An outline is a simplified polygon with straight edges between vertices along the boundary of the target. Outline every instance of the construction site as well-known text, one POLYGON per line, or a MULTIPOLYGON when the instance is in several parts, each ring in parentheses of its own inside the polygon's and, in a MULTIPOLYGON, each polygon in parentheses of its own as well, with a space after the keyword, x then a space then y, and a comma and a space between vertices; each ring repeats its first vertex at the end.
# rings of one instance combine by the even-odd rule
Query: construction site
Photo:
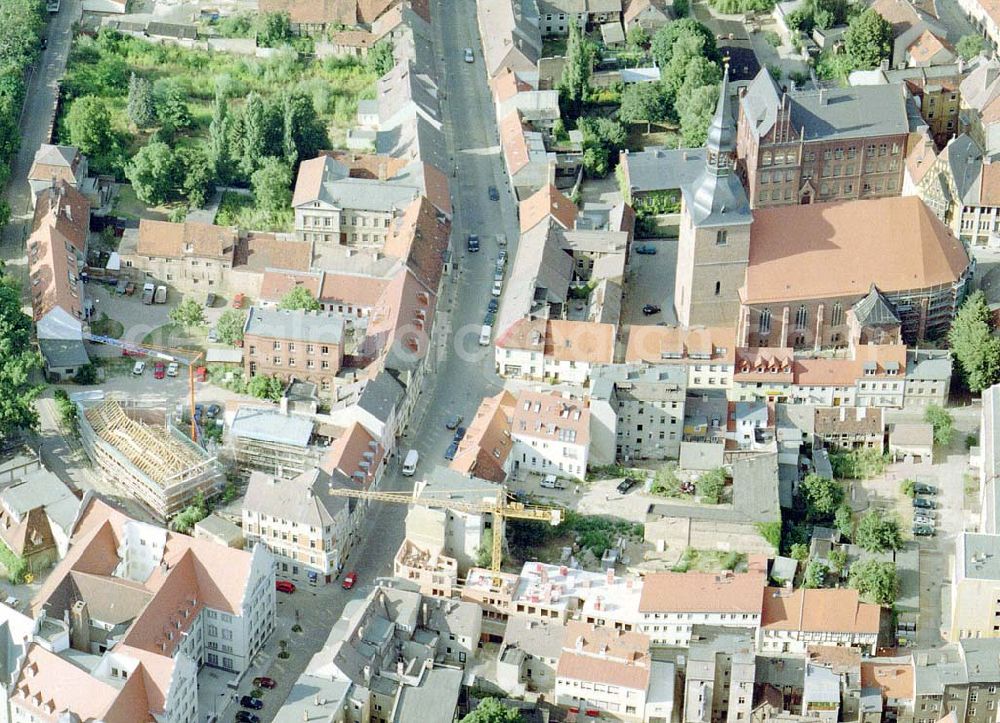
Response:
POLYGON ((164 522, 187 506, 199 491, 208 497, 222 490, 225 483, 224 472, 216 457, 209 454, 174 426, 165 409, 129 405, 127 409, 119 400, 105 399, 92 404, 80 404, 79 430, 82 447, 104 480, 143 505, 154 517, 164 522))

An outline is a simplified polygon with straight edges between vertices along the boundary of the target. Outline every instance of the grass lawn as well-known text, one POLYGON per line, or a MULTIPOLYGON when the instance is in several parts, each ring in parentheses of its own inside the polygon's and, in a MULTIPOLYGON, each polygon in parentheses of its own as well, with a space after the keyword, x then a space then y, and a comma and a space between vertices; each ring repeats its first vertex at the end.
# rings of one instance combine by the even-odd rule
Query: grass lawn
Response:
POLYGON ((670 127, 653 124, 650 132, 646 132, 647 124, 635 124, 628 127, 628 134, 627 145, 630 150, 640 150, 648 147, 677 148, 680 144, 680 134, 678 130, 670 127))
POLYGON ((95 321, 91 321, 90 324, 92 333, 101 336, 105 336, 117 339, 121 338, 124 332, 124 327, 122 323, 116 320, 110 318, 102 311, 100 317, 95 321))
POLYGON ((120 184, 117 188, 117 193, 113 207, 113 215, 126 219, 135 220, 146 218, 157 220, 169 220, 169 210, 165 208, 150 208, 138 200, 133 189, 130 184, 120 184))
MULTIPOLYGON (((129 78, 132 72, 153 82, 155 94, 169 88, 176 88, 186 100, 193 121, 190 128, 178 132, 174 145, 184 146, 207 137, 213 102, 218 89, 225 90, 231 108, 239 107, 249 93, 256 92, 267 100, 289 90, 301 92, 311 99, 320 119, 327 124, 333 147, 343 144, 346 130, 355 122, 358 100, 375 97, 376 75, 357 59, 330 58, 322 60, 300 58, 290 51, 265 59, 157 44, 138 38, 103 32, 97 39, 80 34, 75 37, 63 83, 58 130, 60 142, 70 141, 63 121, 74 99, 87 94, 104 97, 112 111, 112 125, 126 141, 125 160, 148 140, 149 131, 137 132, 129 123, 126 111, 129 78)), ((99 168, 100 172, 116 170, 99 168)))
POLYGON ((567 37, 548 37, 543 39, 542 57, 554 57, 565 56, 567 45, 567 37))
POLYGON ((733 552, 725 552, 713 550, 699 550, 692 548, 686 548, 678 564, 673 569, 678 572, 696 571, 701 572, 719 572, 723 570, 733 570, 746 564, 747 557, 746 553, 733 552))
POLYGON ((204 350, 207 340, 208 327, 205 325, 187 328, 169 321, 168 323, 153 330, 143 338, 142 344, 174 348, 194 348, 198 351, 204 350))
POLYGON ((224 226, 236 226, 240 228, 250 228, 263 231, 292 232, 294 225, 294 214, 291 209, 287 209, 277 214, 270 214, 257 208, 253 197, 248 195, 224 191, 214 223, 224 226))

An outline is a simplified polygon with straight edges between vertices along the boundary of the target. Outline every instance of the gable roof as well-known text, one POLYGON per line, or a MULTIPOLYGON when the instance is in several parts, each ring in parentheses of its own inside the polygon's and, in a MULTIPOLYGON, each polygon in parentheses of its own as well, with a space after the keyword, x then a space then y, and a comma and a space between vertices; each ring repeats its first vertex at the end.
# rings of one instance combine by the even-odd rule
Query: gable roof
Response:
POLYGON ((765 630, 785 630, 801 632, 826 632, 868 634, 879 633, 881 606, 861 602, 857 591, 850 589, 798 589, 791 591, 768 586, 765 590, 761 627, 765 630))
POLYGON ((455 457, 448 466, 452 469, 463 474, 473 475, 478 478, 499 483, 506 481, 505 463, 512 448, 512 443, 510 433, 516 399, 510 392, 505 390, 493 396, 485 398, 480 404, 473 419, 469 421, 465 437, 461 440, 455 457))
POLYGON ((191 256, 218 259, 232 258, 238 239, 236 227, 225 227, 207 223, 190 221, 179 223, 146 219, 141 219, 136 250, 138 254, 151 257, 179 258, 191 256))
POLYGON ((358 0, 259 0, 259 11, 263 13, 287 13, 294 24, 331 24, 354 25, 359 23, 358 0))
POLYGON ((579 212, 577 206, 553 185, 548 184, 520 203, 518 208, 521 233, 526 232, 548 218, 553 220, 564 229, 571 229, 574 225, 579 212))

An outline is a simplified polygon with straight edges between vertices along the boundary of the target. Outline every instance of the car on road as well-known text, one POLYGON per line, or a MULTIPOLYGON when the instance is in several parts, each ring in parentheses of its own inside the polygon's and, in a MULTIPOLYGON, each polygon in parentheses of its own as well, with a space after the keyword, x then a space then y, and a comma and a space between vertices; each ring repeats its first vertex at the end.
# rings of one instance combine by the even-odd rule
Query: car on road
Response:
POLYGON ((136 376, 140 376, 144 373, 145 367, 145 362, 141 361, 136 361, 133 367, 132 374, 136 376))
POLYGON ((503 282, 500 280, 495 280, 491 291, 491 295, 495 297, 499 297, 502 292, 503 282))
POLYGON ((231 304, 233 308, 239 309, 243 307, 245 297, 243 293, 237 293, 233 298, 231 304))
POLYGON ((490 200, 495 202, 499 200, 499 194, 498 189, 494 186, 489 186, 489 196, 490 200))
POLYGON ((465 435, 467 431, 465 427, 459 426, 455 431, 453 438, 453 442, 461 442, 465 435))
POLYGON ((237 723, 260 723, 261 719, 257 715, 245 710, 239 710, 236 714, 234 721, 237 723))
POLYGON ((912 528, 912 532, 914 536, 935 536, 935 531, 934 527, 928 525, 914 524, 912 528))
POLYGON ((636 247, 634 252, 641 255, 656 255, 657 251, 656 247, 648 244, 644 244, 636 247))
POLYGON ((471 253, 477 253, 480 249, 480 242, 477 234, 469 234, 467 241, 467 250, 471 253))
POLYGON ((498 261, 495 267, 494 276, 494 281, 497 282, 497 281, 502 282, 504 277, 504 265, 498 261))
POLYGON ((642 308, 642 313, 647 316, 656 314, 661 311, 661 307, 657 305, 651 304, 645 304, 642 308))
POLYGON ((263 701, 248 695, 245 695, 240 698, 240 705, 246 708, 254 710, 260 710, 264 707, 263 701))
POLYGON ((473 51, 471 47, 466 47, 464 50, 464 61, 467 63, 474 63, 475 58, 473 51))
POLYGON ((216 294, 209 292, 206 297, 205 304, 205 308, 211 308, 215 306, 216 300, 216 294))
POLYGON ((358 574, 356 571, 350 571, 344 579, 342 583, 342 589, 349 590, 353 588, 357 582, 358 574))
POLYGON ((265 689, 272 689, 276 687, 276 681, 272 678, 265 676, 254 677, 252 682, 254 687, 265 689))
POLYGON ((41 49, 43 50, 47 49, 47 38, 48 37, 42 36, 40 40, 41 49))
POLYGON ((928 509, 936 509, 936 503, 932 500, 927 498, 921 497, 915 497, 912 502, 913 507, 917 508, 928 509))
POLYGON ((46 4, 46 8, 47 12, 52 13, 58 13, 60 9, 61 4, 60 0, 47 0, 46 4))
POLYGON ((631 478, 626 478, 617 485, 617 491, 623 495, 629 492, 639 484, 638 480, 631 478))
POLYGON ((176 362, 170 362, 167 367, 166 374, 169 377, 177 377, 179 372, 179 364, 176 362))
POLYGON ((507 253, 506 249, 500 249, 498 253, 497 261, 498 265, 505 266, 507 261, 507 253))
POLYGON ((207 340, 212 343, 216 343, 219 341, 218 332, 216 328, 213 327, 209 329, 207 336, 207 340))
POLYGON ((449 445, 446 450, 444 454, 445 459, 450 461, 454 459, 457 454, 459 443, 453 440, 449 445))
POLYGON ((275 585, 276 591, 282 592, 290 594, 295 592, 296 587, 292 582, 285 580, 276 580, 275 585))
POLYGON ((924 495, 937 495, 937 488, 931 485, 923 483, 916 483, 913 488, 915 494, 924 495))
POLYGON ((934 519, 926 515, 920 514, 914 514, 913 519, 913 523, 921 525, 927 525, 934 526, 935 522, 934 519))
POLYGON ((483 347, 489 346, 492 338, 492 320, 489 318, 493 315, 487 314, 487 316, 481 329, 478 344, 483 347))
POLYGON ((154 365, 154 378, 158 380, 165 377, 166 368, 164 362, 156 362, 154 365))
POLYGON ((453 430, 457 429, 463 420, 463 416, 456 414, 451 417, 446 421, 445 428, 449 430, 453 430))
POLYGON ((499 301, 495 298, 491 298, 488 303, 488 307, 487 308, 488 312, 492 313, 496 313, 498 311, 499 301))

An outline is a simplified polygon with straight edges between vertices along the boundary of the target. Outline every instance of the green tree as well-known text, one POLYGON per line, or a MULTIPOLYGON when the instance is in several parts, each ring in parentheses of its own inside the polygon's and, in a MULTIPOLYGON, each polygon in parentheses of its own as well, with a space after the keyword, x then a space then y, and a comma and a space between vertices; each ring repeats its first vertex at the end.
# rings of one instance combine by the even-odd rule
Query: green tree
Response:
POLYGON ((695 485, 697 494, 703 503, 714 504, 719 504, 722 500, 722 495, 725 487, 726 475, 724 469, 720 468, 715 468, 704 473, 697 478, 695 485))
POLYGON ((640 52, 646 48, 651 42, 651 37, 648 31, 640 24, 634 24, 628 31, 626 35, 626 41, 628 49, 634 52, 640 52))
POLYGON ((246 319, 246 312, 235 309, 227 309, 220 316, 216 324, 216 327, 219 338, 222 343, 232 345, 243 339, 243 332, 246 319))
POLYGON ((952 439, 954 430, 953 419, 952 415, 940 406, 931 404, 926 407, 924 417, 924 421, 932 425, 934 438, 934 443, 944 446, 949 445, 952 439))
POLYGON ((232 179, 233 167, 230 133, 231 129, 231 120, 228 114, 228 105, 224 96, 217 94, 213 106, 213 115, 209 126, 208 155, 213 165, 214 176, 224 185, 232 179))
POLYGON ((707 132, 714 114, 719 94, 718 88, 714 84, 697 87, 689 96, 681 96, 687 99, 683 106, 684 110, 680 114, 680 120, 682 143, 689 147, 698 147, 703 146, 707 138, 707 132))
POLYGON ((75 404, 71 401, 67 392, 62 389, 55 389, 53 396, 54 402, 59 419, 60 424, 67 429, 75 433, 77 429, 78 419, 78 410, 75 404))
POLYGON ((579 117, 585 99, 589 90, 593 64, 596 57, 596 46, 585 37, 577 23, 571 21, 567 41, 565 61, 559 83, 558 88, 561 97, 568 106, 568 111, 571 118, 579 117))
POLYGON ((301 93, 290 93, 282 97, 283 152, 293 169, 298 160, 314 158, 321 149, 329 147, 330 143, 325 124, 317 113, 311 99, 301 93))
POLYGON ((961 369, 967 385, 972 392, 979 392, 1000 380, 1000 339, 992 337, 993 327, 991 314, 984 294, 980 289, 967 298, 959 310, 949 332, 948 340, 961 369))
POLYGON ((191 127, 193 120, 183 89, 171 83, 163 93, 158 103, 158 116, 164 127, 170 132, 177 130, 185 130, 191 127))
POLYGON ((846 53, 850 56, 856 69, 868 69, 875 68, 885 59, 890 57, 892 49, 892 25, 873 8, 869 8, 850 20, 848 28, 844 36, 844 45, 846 53))
POLYGON ((476 708, 461 719, 460 723, 523 723, 523 718, 518 710, 504 706, 501 701, 495 698, 484 698, 476 708))
POLYGON ((631 124, 643 122, 647 124, 647 133, 651 123, 664 121, 667 117, 669 109, 666 97, 660 83, 634 83, 626 86, 622 92, 618 118, 622 123, 631 124))
POLYGON ((281 299, 278 306, 279 309, 288 310, 293 310, 304 309, 308 311, 316 311, 320 310, 321 306, 309 289, 304 286, 296 286, 281 299))
POLYGON ((156 119, 156 112, 152 85, 150 81, 137 75, 133 72, 130 77, 129 82, 127 105, 127 114, 131 122, 138 128, 147 128, 153 125, 156 119))
POLYGON ((138 199, 149 205, 156 206, 166 202, 174 196, 182 178, 176 154, 165 142, 151 141, 138 152, 126 166, 125 175, 131 183, 138 199))
POLYGON ((895 601, 899 587, 899 582, 895 564, 891 562, 869 559, 854 563, 851 567, 848 584, 863 596, 881 605, 891 605, 895 601))
POLYGON ((579 127, 583 136, 583 167, 591 177, 605 177, 617 160, 619 153, 625 146, 627 139, 627 134, 621 123, 608 118, 593 118, 588 117, 579 119, 579 127))
POLYGON ((809 557, 809 547, 803 543, 793 543, 789 549, 789 556, 799 562, 805 562, 809 557))
POLYGON ((475 564, 478 567, 490 569, 492 561, 493 529, 486 529, 483 534, 481 543, 476 551, 475 564))
POLYGON ((278 12, 266 12, 258 15, 256 23, 256 33, 257 45, 261 47, 272 48, 281 46, 291 39, 292 35, 290 19, 288 13, 278 12))
POLYGON ((824 586, 829 570, 826 564, 817 560, 810 560, 807 565, 804 572, 802 584, 802 588, 820 588, 824 586))
POLYGON ((213 163, 209 156, 209 152, 203 144, 195 147, 180 148, 177 152, 179 167, 179 172, 182 178, 180 191, 191 207, 203 207, 213 189, 215 180, 215 172, 213 163))
POLYGON ((970 60, 981 54, 985 48, 985 44, 983 39, 980 35, 974 34, 969 34, 960 38, 955 47, 959 55, 966 61, 970 60))
POLYGON ((844 498, 844 490, 840 483, 815 474, 808 474, 800 484, 800 493, 806 505, 806 515, 808 520, 818 522, 832 518, 844 498))
POLYGON ((755 523, 756 528, 759 533, 766 541, 770 543, 777 553, 780 546, 782 525, 779 521, 765 523, 761 522, 755 523))
POLYGON ((854 541, 864 549, 870 552, 876 553, 900 549, 903 542, 898 518, 894 515, 888 514, 883 510, 871 509, 860 518, 855 534, 854 541))
POLYGON ((650 52, 656 64, 661 70, 669 64, 672 58, 675 42, 680 38, 686 36, 701 35, 704 42, 703 46, 704 56, 710 60, 718 60, 718 53, 714 36, 710 30, 693 18, 681 18, 658 29, 651 40, 650 47, 650 52))
POLYGON ((850 505, 845 502, 839 505, 836 510, 834 516, 834 525, 840 534, 850 539, 853 539, 854 530, 853 521, 853 514, 850 505))
POLYGON ((183 534, 189 534, 192 530, 195 524, 208 516, 209 512, 203 493, 199 492, 192 498, 192 502, 173 518, 172 525, 174 530, 183 534))
POLYGON ((291 186, 292 181, 290 167, 281 158, 267 157, 263 161, 259 169, 252 174, 251 179, 255 200, 259 208, 269 213, 279 212, 289 207, 292 199, 291 186))
POLYGON ((240 169, 246 177, 250 177, 261 165, 267 143, 268 125, 267 111, 260 95, 252 91, 247 97, 243 110, 242 121, 242 135, 240 169))
POLYGON ((365 58, 365 66, 377 76, 382 77, 392 69, 394 65, 393 47, 391 41, 383 39, 373 45, 365 58))
POLYGON ((900 482, 900 492, 906 496, 912 499, 916 496, 915 485, 915 480, 911 478, 906 478, 900 482))
POLYGON ((39 418, 34 403, 42 387, 31 382, 33 373, 42 367, 41 357, 35 352, 31 337, 32 323, 30 317, 22 313, 20 290, 13 282, 6 278, 0 278, 0 438, 10 439, 20 431, 36 428, 39 418))
POLYGON ((842 549, 838 548, 830 551, 828 558, 831 565, 831 570, 840 576, 846 568, 847 562, 847 552, 842 549))
POLYGON ((87 156, 107 156, 114 150, 115 138, 111 123, 111 113, 105 100, 94 96, 83 96, 73 101, 66 116, 66 125, 71 143, 87 156))
POLYGON ((205 322, 204 312, 201 304, 195 300, 190 298, 185 300, 170 310, 169 317, 173 322, 187 328, 203 325, 205 322))
POLYGON ((284 391, 284 383, 276 377, 259 375, 252 377, 247 386, 247 392, 255 397, 275 401, 280 400, 284 391))

